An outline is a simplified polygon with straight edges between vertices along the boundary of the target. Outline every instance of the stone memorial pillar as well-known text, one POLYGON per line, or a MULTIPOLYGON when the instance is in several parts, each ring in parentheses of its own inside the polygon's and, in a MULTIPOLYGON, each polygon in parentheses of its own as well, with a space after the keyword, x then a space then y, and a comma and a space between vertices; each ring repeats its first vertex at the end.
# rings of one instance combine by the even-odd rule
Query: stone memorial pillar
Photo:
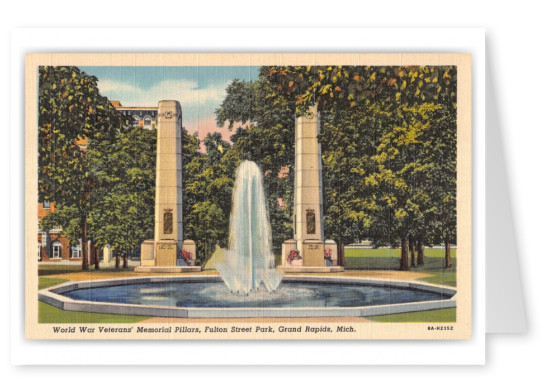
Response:
MULTIPOLYGON (((277 267, 289 273, 306 272, 342 272, 345 268, 338 266, 334 266, 331 261, 325 262, 325 245, 323 217, 322 170, 321 147, 318 141, 320 123, 316 105, 310 107, 307 114, 296 119, 295 128, 295 167, 294 190, 294 239, 285 241, 282 245, 282 256, 281 265, 277 267)), ((333 240, 328 246, 333 253, 333 240)))
POLYGON ((156 174, 155 205, 154 255, 155 259, 155 266, 176 266, 178 249, 182 247, 183 237, 182 210, 182 171, 181 148, 181 135, 182 129, 180 104, 176 101, 160 101, 158 111, 156 174))
POLYGON ((133 270, 137 272, 180 272, 201 271, 201 266, 187 266, 187 264, 178 264, 178 258, 183 247, 189 252, 193 246, 192 258, 195 262, 195 245, 183 242, 182 188, 182 159, 181 155, 182 141, 182 114, 180 104, 176 101, 159 101, 157 124, 156 186, 155 191, 155 211, 154 240, 144 240, 141 246, 141 265, 133 270))
POLYGON ((319 119, 316 105, 311 107, 306 115, 297 118, 295 129, 295 173, 294 196, 294 238, 297 247, 303 259, 303 266, 325 266, 324 257, 324 236, 323 219, 321 146, 318 141, 319 129, 319 119))

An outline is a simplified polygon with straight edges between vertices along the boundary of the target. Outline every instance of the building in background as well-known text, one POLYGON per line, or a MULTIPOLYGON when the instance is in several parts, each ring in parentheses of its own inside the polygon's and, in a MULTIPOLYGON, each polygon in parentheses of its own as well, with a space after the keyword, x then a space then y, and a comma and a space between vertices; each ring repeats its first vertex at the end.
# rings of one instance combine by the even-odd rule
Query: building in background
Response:
MULTIPOLYGON (((56 227, 47 231, 43 231, 39 225, 38 236, 38 249, 37 253, 39 261, 59 261, 63 260, 78 261, 82 260, 81 244, 71 246, 68 239, 62 233, 62 227, 56 227)), ((44 202, 38 204, 38 217, 39 221, 47 215, 55 210, 55 202, 44 201, 44 202)))
POLYGON ((132 119, 132 127, 142 128, 150 130, 156 129, 158 107, 126 107, 122 105, 120 101, 110 101, 114 108, 118 111, 132 119))

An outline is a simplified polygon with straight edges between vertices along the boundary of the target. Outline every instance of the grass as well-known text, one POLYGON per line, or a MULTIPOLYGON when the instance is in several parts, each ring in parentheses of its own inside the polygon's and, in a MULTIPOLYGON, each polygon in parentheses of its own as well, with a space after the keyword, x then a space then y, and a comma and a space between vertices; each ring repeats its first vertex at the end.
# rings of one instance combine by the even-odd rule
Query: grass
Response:
MULTIPOLYGON (((381 248, 377 249, 355 248, 345 249, 345 269, 350 270, 400 270, 400 249, 395 249, 381 248)), ((445 256, 445 250, 427 248, 424 252, 424 265, 414 267, 410 267, 410 271, 420 272, 430 274, 431 276, 419 279, 431 283, 453 286, 456 286, 456 249, 451 249, 452 267, 448 269, 444 268, 445 256)))
POLYGON ((70 311, 65 311, 58 308, 42 302, 39 302, 39 323, 133 323, 145 320, 151 317, 145 316, 114 315, 108 314, 93 313, 70 311))
POLYGON ((40 263, 38 266, 39 270, 63 270, 67 271, 74 270, 81 270, 82 266, 82 265, 79 261, 78 263, 70 264, 45 263, 40 263))
POLYGON ((61 284, 70 280, 67 279, 59 278, 39 277, 39 290, 47 288, 53 286, 61 284))
POLYGON ((367 319, 377 322, 387 323, 390 322, 404 322, 408 323, 415 322, 424 322, 447 323, 456 322, 456 308, 448 308, 446 309, 433 310, 396 314, 364 317, 367 319))
POLYGON ((129 268, 122 268, 122 260, 121 263, 121 267, 117 269, 113 267, 100 267, 97 271, 94 266, 95 265, 90 265, 87 271, 82 270, 82 264, 74 265, 39 264, 38 272, 39 276, 44 276, 58 274, 74 273, 85 272, 97 273, 108 272, 110 273, 115 272, 126 272, 133 271, 133 267, 129 265, 129 268))
MULTIPOLYGON (((400 257, 400 249, 384 248, 371 249, 361 248, 345 248, 345 257, 358 258, 390 257, 400 257)), ((445 253, 445 249, 431 248, 425 248, 424 253, 425 257, 444 257, 445 253)), ((456 256, 456 249, 451 248, 451 254, 452 258, 456 256)))
MULTIPOLYGON (((71 265, 63 264, 40 264, 38 270, 41 271, 52 270, 60 272, 67 272, 78 271, 78 272, 82 271, 82 264, 75 265, 69 264, 71 265)), ((94 265, 89 265, 88 271, 126 271, 134 269, 130 266, 125 270, 122 266, 122 260, 120 268, 100 266, 100 269, 96 270, 94 265)))
MULTIPOLYGON (((444 269, 441 271, 429 271, 433 275, 429 277, 420 278, 417 280, 423 281, 434 284, 453 286, 454 288, 457 284, 456 277, 456 271, 454 267, 448 269, 444 269)), ((453 258, 452 261, 453 263, 453 258)))
MULTIPOLYGON (((138 316, 116 315, 93 313, 66 311, 42 302, 39 302, 39 323, 132 323, 151 318, 147 316, 138 316)), ((43 289, 69 281, 68 279, 47 277, 39 277, 39 289, 43 289)))

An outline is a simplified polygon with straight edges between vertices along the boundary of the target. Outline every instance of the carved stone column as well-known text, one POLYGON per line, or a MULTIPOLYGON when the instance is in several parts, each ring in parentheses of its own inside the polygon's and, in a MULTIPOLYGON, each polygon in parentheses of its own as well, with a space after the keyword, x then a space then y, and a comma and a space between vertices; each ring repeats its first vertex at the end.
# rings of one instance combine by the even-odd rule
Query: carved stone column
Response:
POLYGON ((182 248, 183 236, 182 207, 182 171, 181 148, 182 116, 180 104, 176 101, 160 101, 158 111, 157 146, 156 169, 155 214, 154 248, 155 266, 176 266, 178 249, 182 248))
POLYGON ((325 266, 324 253, 323 204, 322 197, 322 174, 321 147, 318 141, 319 129, 319 119, 316 106, 311 106, 307 115, 297 118, 295 129, 295 173, 294 196, 294 238, 297 248, 303 258, 303 266, 325 266))

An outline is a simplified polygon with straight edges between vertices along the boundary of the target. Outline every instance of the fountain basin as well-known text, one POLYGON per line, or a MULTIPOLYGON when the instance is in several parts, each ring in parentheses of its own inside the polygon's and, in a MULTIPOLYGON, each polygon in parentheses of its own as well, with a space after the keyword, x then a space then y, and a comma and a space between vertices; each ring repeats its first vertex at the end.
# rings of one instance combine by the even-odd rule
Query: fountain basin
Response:
POLYGON ((270 293, 265 290, 252 291, 248 296, 230 293, 219 276, 137 277, 135 278, 69 282, 39 291, 39 300, 64 310, 113 314, 190 318, 313 317, 368 316, 457 307, 454 298, 456 290, 449 287, 413 281, 370 279, 353 277, 285 276, 277 291, 270 293))

